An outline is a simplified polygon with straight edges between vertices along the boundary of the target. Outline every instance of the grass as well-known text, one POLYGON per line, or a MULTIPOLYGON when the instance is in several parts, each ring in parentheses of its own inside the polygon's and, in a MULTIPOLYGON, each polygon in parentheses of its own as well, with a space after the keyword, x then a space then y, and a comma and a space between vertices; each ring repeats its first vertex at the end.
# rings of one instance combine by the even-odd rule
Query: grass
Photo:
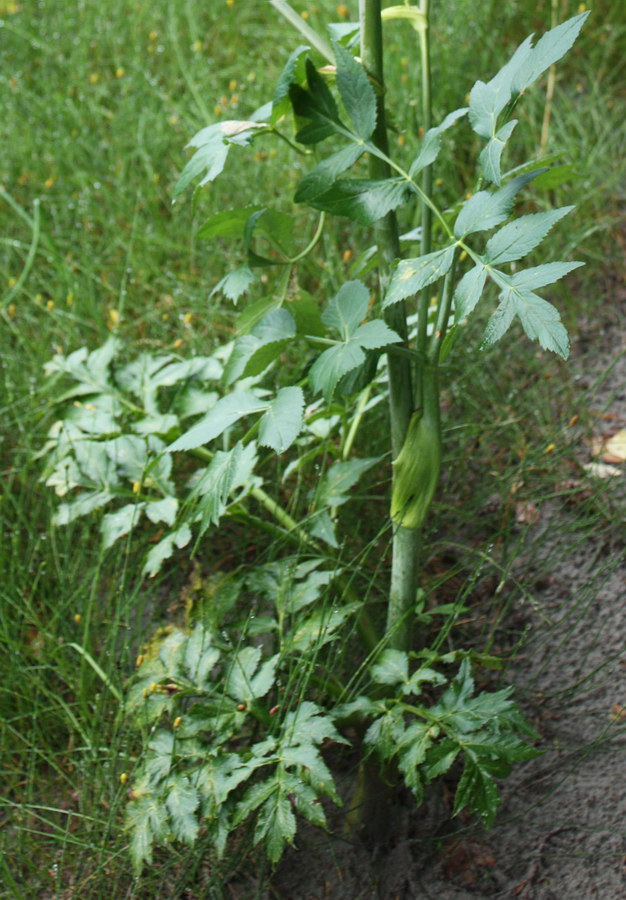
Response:
MULTIPOLYGON (((228 251, 193 240, 194 227, 210 212, 259 196, 285 198, 295 176, 287 148, 268 148, 251 161, 245 158, 198 203, 171 204, 171 191, 185 158, 184 143, 200 127, 219 118, 244 116, 265 101, 294 40, 263 4, 153 0, 149 5, 119 0, 114 4, 0 4, 5 151, 0 162, 0 273, 2 418, 0 509, 2 524, 0 604, 0 735, 4 789, 0 817, 5 856, 1 866, 7 897, 96 897, 218 896, 227 873, 208 869, 200 853, 171 848, 142 879, 132 878, 120 824, 125 792, 119 774, 132 771, 141 744, 122 719, 117 698, 140 647, 189 579, 190 565, 184 558, 157 584, 142 582, 137 552, 130 543, 102 554, 91 521, 56 530, 50 526, 54 498, 38 481, 42 464, 34 459, 52 419, 41 367, 57 348, 95 347, 113 329, 133 347, 194 353, 232 334, 230 309, 206 297, 228 264, 228 251)), ((471 352, 451 370, 448 416, 449 426, 447 485, 432 536, 432 560, 444 552, 450 532, 465 537, 495 494, 500 498, 469 555, 470 584, 486 566, 506 577, 524 547, 524 529, 513 528, 514 502, 561 491, 570 438, 566 425, 577 399, 565 367, 539 356, 528 359, 526 342, 519 340, 485 359, 471 352), (469 458, 472 475, 468 480, 462 463, 469 458), (491 529, 492 547, 482 538, 491 529)), ((606 0, 599 3, 581 44, 559 68, 547 149, 560 148, 574 171, 570 182, 550 190, 546 204, 577 203, 580 211, 552 241, 553 256, 578 254, 588 262, 573 295, 561 287, 560 298, 574 332, 586 298, 600 304, 597 273, 617 259, 622 140, 623 15, 606 0)), ((490 76, 525 33, 549 24, 550 4, 499 4, 497 38, 490 37, 491 5, 458 2, 453 21, 442 8, 435 26, 435 115, 460 105, 474 78, 490 76)), ((339 227, 310 276, 312 288, 331 290, 347 275, 342 252, 368 237, 339 227)), ((410 31, 397 24, 390 38, 390 82, 401 84, 412 74, 414 51, 410 31)), ((397 149, 410 155, 415 104, 401 92, 391 101, 397 149)), ((572 534, 613 527, 609 512, 599 519, 603 500, 593 497, 575 511, 572 534)), ((442 203, 454 197, 467 164, 466 149, 452 145, 452 164, 442 169, 442 203)), ((524 130, 535 141, 546 111, 542 90, 535 90, 522 112, 524 130)), ((333 2, 317 2, 308 10, 314 27, 338 16, 333 2)), ((248 538, 233 531, 229 538, 243 549, 248 538)), ((429 589, 450 581, 433 574, 429 589)), ((236 851, 227 865, 242 863, 236 851)))

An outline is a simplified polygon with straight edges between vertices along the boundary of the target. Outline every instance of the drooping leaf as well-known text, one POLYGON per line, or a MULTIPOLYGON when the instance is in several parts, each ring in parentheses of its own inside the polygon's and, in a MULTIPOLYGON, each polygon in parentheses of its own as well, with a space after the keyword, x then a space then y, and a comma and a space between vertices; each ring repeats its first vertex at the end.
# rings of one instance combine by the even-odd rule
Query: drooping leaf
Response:
POLYGON ((542 241, 554 224, 574 209, 573 205, 549 211, 524 216, 502 227, 487 243, 484 259, 492 265, 496 265, 520 259, 531 251, 542 241))
POLYGON ((440 152, 442 136, 456 121, 467 114, 469 108, 460 108, 447 115, 441 124, 428 130, 423 138, 418 155, 411 165, 408 173, 413 177, 436 160, 440 152))
POLYGON ((134 870, 136 874, 140 873, 145 863, 152 862, 152 847, 155 842, 164 840, 167 822, 167 814, 159 796, 151 793, 146 793, 128 804, 127 811, 126 826, 130 832, 130 851, 134 870))
POLYGON ((557 309, 551 304, 531 291, 516 289, 505 294, 506 299, 502 302, 511 302, 526 334, 532 340, 537 340, 544 349, 551 350, 566 359, 569 353, 569 338, 567 332, 560 319, 560 315, 557 309))
POLYGON ((277 863, 281 856, 286 845, 293 843, 296 830, 296 822, 288 794, 278 786, 263 805, 257 819, 254 838, 255 844, 264 839, 268 857, 272 863, 277 863))
POLYGON ((445 275, 449 269, 453 261, 455 246, 450 246, 414 259, 401 260, 394 273, 383 302, 385 308, 406 298, 412 296, 423 288, 433 283, 445 275))
POLYGON ((227 673, 225 684, 225 690, 233 698, 241 702, 247 702, 254 697, 252 682, 253 677, 261 657, 261 647, 246 646, 234 655, 230 668, 227 673))
POLYGON ((249 391, 241 391, 229 394, 219 400, 205 416, 188 431, 165 449, 168 453, 196 448, 211 441, 242 418, 253 413, 264 411, 268 406, 267 402, 261 400, 249 391))
POLYGON ((258 441, 261 446, 269 446, 278 453, 282 453, 289 448, 301 431, 303 421, 304 401, 304 395, 302 389, 296 385, 288 387, 281 388, 260 421, 258 441))
POLYGON ((364 140, 368 140, 376 127, 377 115, 377 109, 376 96, 363 66, 355 60, 351 53, 340 44, 335 42, 333 46, 337 65, 337 86, 344 106, 353 124, 357 135, 364 140))

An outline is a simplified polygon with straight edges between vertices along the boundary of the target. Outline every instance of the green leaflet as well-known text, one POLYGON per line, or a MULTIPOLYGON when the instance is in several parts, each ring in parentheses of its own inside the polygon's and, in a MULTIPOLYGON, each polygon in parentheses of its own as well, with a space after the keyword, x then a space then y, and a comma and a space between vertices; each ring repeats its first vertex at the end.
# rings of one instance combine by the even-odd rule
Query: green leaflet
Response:
POLYGON ((492 265, 496 265, 520 259, 531 251, 542 241, 554 224, 574 209, 573 205, 553 210, 524 216, 504 226, 488 241, 485 253, 485 261, 492 265))
POLYGON ((379 180, 341 179, 335 182, 332 187, 307 202, 314 208, 338 216, 344 216, 363 225, 370 225, 405 202, 412 189, 403 177, 379 180))
POLYGON ((450 268, 454 257, 455 245, 450 246, 417 258, 400 261, 395 271, 383 302, 385 308, 415 294, 423 288, 435 282, 445 275, 450 268))
POLYGON ((377 115, 377 108, 376 97, 367 75, 362 65, 354 59, 351 53, 339 43, 334 42, 333 47, 337 65, 337 86, 346 111, 350 117, 356 133, 363 140, 368 140, 376 127, 377 115))

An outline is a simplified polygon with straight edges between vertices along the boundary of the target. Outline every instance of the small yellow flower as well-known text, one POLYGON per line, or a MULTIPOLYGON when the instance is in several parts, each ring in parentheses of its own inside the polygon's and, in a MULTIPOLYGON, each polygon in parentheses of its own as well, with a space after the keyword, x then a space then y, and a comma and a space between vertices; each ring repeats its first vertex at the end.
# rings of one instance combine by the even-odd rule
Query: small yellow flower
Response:
POLYGON ((173 349, 177 349, 184 345, 184 341, 182 338, 178 338, 172 345, 173 349))
POLYGON ((108 327, 111 329, 115 328, 119 323, 120 319, 120 315, 119 311, 115 308, 108 309, 108 327))
POLYGON ((344 263, 348 263, 352 257, 353 253, 351 249, 346 249, 343 254, 343 259, 344 263))
POLYGON ((234 7, 235 3, 235 0, 226 0, 226 5, 230 8, 234 7))
POLYGON ((233 79, 231 79, 229 83, 229 90, 231 93, 237 90, 238 84, 237 80, 233 79))
POLYGON ((588 7, 585 3, 580 3, 578 7, 578 13, 580 14, 586 11, 588 7))
POLYGON ((67 296, 65 301, 67 306, 70 307, 73 305, 74 301, 74 296, 73 292, 68 292, 67 296))
POLYGON ((197 53, 201 51, 203 46, 201 41, 200 40, 196 40, 192 45, 192 50, 197 53))
POLYGON ((89 75, 89 82, 94 85, 98 83, 100 79, 100 77, 98 73, 94 72, 89 75))
POLYGON ((119 79, 123 78, 125 74, 125 70, 124 68, 120 66, 121 67, 117 67, 115 73, 115 77, 119 79))
POLYGON ((136 660, 136 667, 139 668, 143 663, 145 658, 143 654, 138 655, 138 656, 136 660))
POLYGON ((152 30, 149 34, 149 40, 155 42, 158 38, 158 32, 154 30, 152 30))
POLYGON ((441 186, 444 184, 444 180, 441 178, 437 178, 435 181, 435 186, 441 186))
POLYGON ((182 723, 182 718, 183 717, 180 716, 176 717, 173 723, 173 728, 175 729, 179 728, 182 723))
POLYGON ((304 19, 306 21, 310 16, 310 12, 307 10, 302 10, 300 14, 302 19, 304 19))
POLYGON ((35 295, 34 301, 37 305, 41 305, 43 301, 43 296, 39 293, 35 295))
POLYGON ((138 494, 140 492, 141 486, 141 482, 139 481, 134 481, 132 486, 132 490, 134 494, 138 494))
POLYGON ((188 312, 186 313, 185 313, 183 317, 183 321, 185 325, 190 325, 192 320, 192 314, 188 312))
POLYGON ((175 125, 179 122, 179 118, 178 114, 172 114, 169 118, 169 122, 171 125, 175 125))
POLYGON ((550 443, 546 448, 544 452, 547 454, 549 454, 553 453, 556 449, 556 444, 552 443, 550 443))
POLYGON ((10 303, 7 308, 7 313, 11 318, 15 318, 16 316, 17 308, 16 310, 16 306, 14 303, 10 303))
POLYGON ((406 142, 406 140, 405 136, 401 134, 402 135, 398 135, 397 142, 400 147, 404 146, 406 142))
POLYGON ((55 184, 55 180, 57 180, 53 177, 50 177, 45 180, 44 185, 45 189, 50 189, 55 184))
POLYGON ((52 311, 55 307, 55 302, 52 300, 48 300, 46 304, 46 307, 48 311, 52 311))
POLYGON ((73 617, 75 624, 80 624, 81 620, 81 615, 77 613, 73 617))
POLYGON ((128 776, 125 772, 120 774, 120 783, 124 786, 127 782, 128 780, 128 776))
POLYGON ((18 280, 14 277, 9 277, 7 281, 7 286, 10 288, 14 287, 17 281, 18 280))
POLYGON ((463 250, 461 254, 460 253, 459 259, 461 262, 465 260, 467 257, 468 256, 467 251, 463 250))
POLYGON ((238 94, 234 94, 231 96, 230 103, 232 107, 233 105, 233 107, 238 105, 239 98, 238 94))
POLYGON ((349 10, 346 4, 340 3, 336 8, 337 15, 341 18, 348 18, 349 14, 349 10))
POLYGON ((216 105, 214 108, 214 114, 217 116, 221 116, 223 113, 222 107, 220 105, 216 105))
POLYGON ((152 682, 149 687, 149 691, 152 695, 153 694, 157 691, 157 686, 156 682, 152 682))

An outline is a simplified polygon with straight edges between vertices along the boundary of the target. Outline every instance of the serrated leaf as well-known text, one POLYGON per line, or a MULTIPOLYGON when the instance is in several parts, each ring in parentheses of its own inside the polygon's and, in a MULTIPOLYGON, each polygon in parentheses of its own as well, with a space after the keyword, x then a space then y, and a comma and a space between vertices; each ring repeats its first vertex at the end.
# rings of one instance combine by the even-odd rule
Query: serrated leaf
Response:
POLYGON ((174 743, 174 738, 172 732, 161 729, 154 734, 148 745, 148 750, 143 767, 144 771, 152 783, 158 783, 164 779, 169 775, 172 765, 172 758, 174 743))
POLYGON ((520 290, 532 290, 555 282, 566 275, 571 271, 585 264, 579 261, 573 261, 571 262, 556 262, 544 264, 516 272, 509 276, 511 285, 520 290))
POLYGON ((322 314, 322 320, 327 326, 337 329, 344 340, 348 340, 354 333, 367 314, 369 299, 369 290, 360 280, 353 280, 344 283, 336 295, 330 302, 322 314))
POLYGON ((173 525, 178 511, 178 499, 171 495, 160 500, 150 502, 145 505, 145 514, 152 523, 164 522, 169 525, 173 525))
POLYGON ((282 733, 290 746, 313 744, 318 745, 328 738, 344 743, 348 742, 339 735, 330 717, 324 714, 316 704, 310 701, 301 701, 295 709, 287 713, 284 719, 282 733))
POLYGON ((411 165, 408 173, 413 177, 436 160, 440 152, 442 135, 446 131, 459 119, 467 114, 469 108, 460 108, 447 115, 441 124, 427 131, 422 141, 418 155, 411 165))
POLYGON ((306 63, 306 72, 309 91, 305 90, 294 84, 290 85, 289 94, 294 111, 297 116, 311 120, 310 125, 304 127, 296 134, 296 140, 302 143, 316 143, 335 133, 340 129, 344 127, 340 120, 336 102, 323 78, 319 75, 312 61, 307 58, 306 63))
POLYGON ((573 205, 553 210, 524 216, 504 226, 488 241, 485 253, 485 260, 493 265, 518 260, 530 252, 542 241, 549 231, 557 222, 574 209, 573 205))
POLYGON ((101 532, 103 539, 103 546, 106 550, 110 547, 121 537, 128 534, 139 521, 145 504, 141 503, 132 503, 124 506, 112 513, 109 513, 104 516, 101 523, 101 532))
POLYGON ((485 266, 479 263, 465 274, 456 287, 454 295, 454 305, 455 321, 460 322, 468 316, 473 310, 479 301, 483 291, 487 275, 487 270, 485 266))
POLYGON ((241 459, 243 447, 238 442, 230 451, 217 451, 210 463, 195 484, 191 493, 191 497, 197 500, 198 509, 201 516, 200 533, 203 534, 211 524, 216 525, 226 509, 229 495, 233 489, 241 459))
POLYGON ((268 406, 267 402, 261 400, 249 391, 242 391, 229 394, 219 400, 205 416, 188 431, 166 448, 167 453, 192 449, 207 443, 217 437, 243 417, 251 414, 264 411, 268 406))
POLYGON ((263 130, 268 126, 264 123, 249 121, 226 120, 204 128, 193 137, 187 146, 197 148, 195 153, 184 168, 173 191, 173 196, 177 197, 188 185, 202 174, 198 186, 202 186, 214 180, 223 170, 231 145, 236 144, 245 146, 253 137, 255 131, 263 130))
POLYGON ((349 492, 357 483, 364 473, 380 462, 381 457, 369 457, 371 458, 355 459, 334 463, 327 471, 315 495, 315 502, 318 507, 336 507, 345 503, 349 498, 349 492))
POLYGON ((202 685, 208 680, 211 671, 219 660, 220 652, 217 648, 213 647, 211 641, 211 633, 202 623, 198 623, 186 641, 184 655, 184 667, 190 679, 196 683, 202 685))
POLYGON ((414 259, 401 260, 394 273, 383 302, 385 308, 406 298, 413 295, 423 288, 433 283, 445 275, 451 266, 456 246, 452 245, 434 252, 414 259))
POLYGON ((404 651, 388 648, 381 653, 376 664, 371 667, 370 671, 372 679, 379 684, 395 684, 408 681, 408 656, 404 651))
POLYGON ((532 340, 537 340, 544 349, 551 350, 566 359, 569 353, 569 338, 566 330, 560 320, 560 315, 557 309, 551 304, 537 295, 530 291, 516 289, 514 292, 507 292, 505 302, 510 302, 520 320, 526 334, 532 340))
POLYGON ((289 106, 285 101, 287 100, 292 82, 301 80, 295 76, 297 76, 298 71, 302 65, 302 55, 310 49, 307 45, 300 45, 290 54, 277 83, 272 101, 272 109, 270 121, 272 125, 275 125, 281 116, 288 111, 289 106))
POLYGON ((276 669, 280 658, 280 654, 276 654, 263 662, 258 671, 251 680, 250 689, 251 687, 251 699, 259 699, 265 696, 274 684, 276 669))
POLYGON ((210 297, 220 292, 228 299, 236 303, 241 296, 246 292, 257 277, 247 263, 239 267, 222 278, 210 293, 210 297))
POLYGON ((152 847, 155 841, 160 841, 164 839, 167 820, 166 812, 160 798, 151 794, 147 794, 136 799, 128 804, 127 811, 126 826, 131 833, 130 842, 130 852, 134 870, 136 874, 140 873, 144 864, 152 861, 152 847))
POLYGON ((253 696, 252 679, 261 657, 261 647, 247 646, 234 655, 231 666, 227 674, 225 684, 225 691, 232 697, 241 702, 248 702, 253 696))
POLYGON ((154 577, 160 570, 164 561, 172 556, 175 548, 182 548, 188 544, 192 536, 191 531, 188 525, 184 524, 177 530, 167 535, 158 543, 152 548, 147 557, 142 574, 154 577))
POLYGON ((286 793, 277 788, 264 804, 258 816, 254 838, 255 845, 263 839, 269 859, 273 863, 277 863, 281 856, 286 844, 292 844, 296 830, 296 822, 289 797, 286 793))
POLYGON ((528 37, 516 50, 513 56, 497 74, 487 83, 479 81, 471 88, 469 102, 469 118, 472 129, 482 137, 491 138, 496 134, 498 117, 511 98, 513 80, 518 69, 530 54, 532 37, 528 37))
POLYGON ((290 447, 300 432, 303 424, 304 396, 302 389, 296 386, 281 388, 260 421, 258 442, 262 446, 269 446, 278 453, 282 453, 290 447))
POLYGON ((517 120, 510 120, 490 139, 479 155, 479 163, 482 169, 484 175, 487 180, 499 185, 501 181, 501 159, 504 148, 506 144, 517 124, 517 120))
POLYGON ((79 494, 73 502, 60 504, 53 519, 54 525, 67 525, 76 519, 89 513, 101 507, 113 499, 114 495, 103 491, 90 491, 79 494))
POLYGON ((330 190, 340 174, 347 170, 362 156, 365 148, 361 145, 354 143, 346 146, 321 162, 299 182, 294 198, 295 203, 306 203, 310 204, 318 197, 330 190))
POLYGON ((200 800, 198 792, 190 783, 188 778, 183 775, 177 775, 168 780, 168 793, 165 803, 170 816, 171 828, 175 838, 188 844, 193 844, 198 834, 199 826, 195 812, 199 805, 200 800))
POLYGON ((252 214, 263 208, 259 205, 224 210, 209 217, 200 227, 196 233, 197 238, 212 239, 217 237, 242 238, 246 224, 252 214))
POLYGON ((462 238, 470 234, 490 229, 504 222, 510 215, 516 195, 525 185, 531 182, 541 174, 545 169, 538 170, 522 174, 508 181, 506 185, 494 192, 486 191, 481 191, 475 194, 465 202, 454 224, 454 233, 456 237, 462 238))
POLYGON ((372 134, 376 126, 377 116, 377 108, 376 97, 367 75, 362 65, 356 61, 350 52, 338 43, 334 41, 333 45, 337 66, 337 86, 346 111, 352 122, 357 135, 364 140, 368 139, 372 134))
POLYGON ((513 91, 519 93, 528 87, 553 64, 565 55, 577 38, 590 12, 586 11, 567 20, 544 34, 518 67, 513 80, 513 91))
POLYGON ((412 190, 404 178, 392 178, 381 180, 342 179, 335 182, 330 189, 308 201, 310 206, 337 216, 344 216, 363 225, 370 225, 403 203, 412 190))
POLYGON ((309 378, 314 391, 323 393, 326 400, 330 400, 339 381, 345 374, 363 363, 366 358, 364 349, 374 349, 401 341, 400 337, 394 332, 381 320, 373 320, 359 327, 349 339, 323 352, 314 363, 309 373, 309 378))

